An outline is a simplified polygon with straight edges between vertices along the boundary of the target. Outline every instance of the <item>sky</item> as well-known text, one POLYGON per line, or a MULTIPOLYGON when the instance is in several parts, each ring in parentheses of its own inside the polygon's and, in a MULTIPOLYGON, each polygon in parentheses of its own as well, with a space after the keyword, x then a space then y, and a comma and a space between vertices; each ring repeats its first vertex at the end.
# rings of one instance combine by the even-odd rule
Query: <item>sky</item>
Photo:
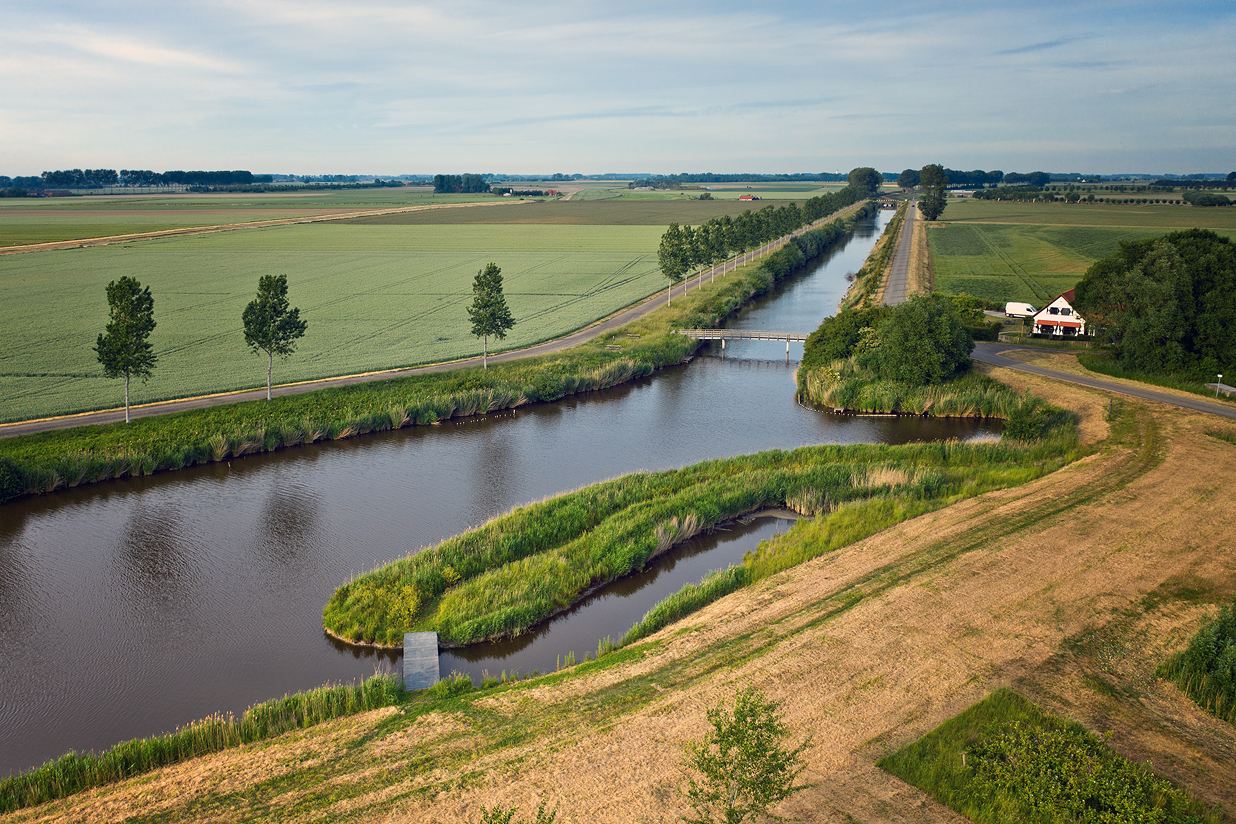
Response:
POLYGON ((1179 174, 1236 170, 1236 2, 1107 2, 1103 1, 777 2, 600 2, 353 0, 0 0, 0 174, 16 176, 63 168, 245 169, 258 173, 319 174, 793 172, 847 171, 857 165, 895 171, 935 163, 966 170, 1179 174))

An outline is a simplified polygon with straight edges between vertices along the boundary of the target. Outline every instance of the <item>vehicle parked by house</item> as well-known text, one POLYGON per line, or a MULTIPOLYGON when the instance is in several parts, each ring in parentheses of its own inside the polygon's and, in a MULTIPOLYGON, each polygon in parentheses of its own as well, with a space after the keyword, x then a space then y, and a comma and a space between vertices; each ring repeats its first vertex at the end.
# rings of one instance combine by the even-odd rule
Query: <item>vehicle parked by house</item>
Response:
POLYGON ((1086 321, 1072 308, 1071 301, 1075 299, 1074 290, 1070 289, 1062 294, 1034 315, 1034 333, 1067 337, 1085 335, 1086 321))
POLYGON ((1005 316, 1009 318, 1026 318, 1034 316, 1036 310, 1031 304, 1022 302, 1007 302, 1005 308, 1005 316))

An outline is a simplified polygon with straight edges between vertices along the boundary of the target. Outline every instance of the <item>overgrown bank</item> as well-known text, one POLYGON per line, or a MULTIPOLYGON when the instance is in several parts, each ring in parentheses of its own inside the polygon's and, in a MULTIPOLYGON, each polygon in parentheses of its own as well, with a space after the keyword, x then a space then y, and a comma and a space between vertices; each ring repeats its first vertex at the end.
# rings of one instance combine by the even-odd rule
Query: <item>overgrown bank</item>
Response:
POLYGON ((1080 454, 1071 427, 1062 427, 1050 438, 1037 442, 804 447, 790 452, 775 451, 697 464, 680 470, 623 476, 515 510, 473 530, 361 576, 339 588, 324 609, 324 625, 331 634, 357 644, 398 645, 406 631, 434 630, 445 647, 519 635, 572 604, 597 587, 639 569, 677 543, 716 524, 765 507, 787 507, 816 519, 798 528, 812 531, 813 540, 763 544, 737 569, 721 573, 654 610, 623 642, 628 642, 729 591, 856 540, 898 522, 989 490, 1020 484, 1057 469, 1080 454))
POLYGON ((847 235, 855 220, 871 213, 866 206, 855 215, 804 233, 758 262, 737 269, 614 333, 549 356, 504 363, 487 370, 472 368, 330 389, 266 401, 241 403, 137 420, 133 423, 84 427, 0 440, 0 503, 22 495, 51 491, 116 478, 143 475, 284 448, 515 407, 531 402, 556 400, 569 394, 606 388, 637 378, 685 359, 700 343, 672 333, 678 328, 714 325, 847 235))

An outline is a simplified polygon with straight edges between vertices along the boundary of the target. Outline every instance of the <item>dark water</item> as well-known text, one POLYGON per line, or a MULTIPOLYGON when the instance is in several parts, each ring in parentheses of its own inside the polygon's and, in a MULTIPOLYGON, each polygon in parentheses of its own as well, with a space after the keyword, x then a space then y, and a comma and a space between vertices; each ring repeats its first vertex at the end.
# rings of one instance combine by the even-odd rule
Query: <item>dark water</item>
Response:
MULTIPOLYGON (((676 467, 710 458, 817 443, 896 442, 983 435, 985 428, 974 422, 881 418, 835 418, 795 404, 792 365, 786 366, 784 344, 751 342, 728 346, 726 361, 708 355, 623 387, 510 412, 327 444, 15 502, 0 507, 0 776, 34 766, 69 750, 104 749, 122 740, 156 734, 218 711, 240 711, 252 703, 333 681, 364 677, 396 657, 339 647, 322 634, 320 610, 335 588, 354 574, 443 539, 517 505, 624 473, 676 467)), ((625 582, 550 626, 522 650, 494 649, 443 660, 443 669, 533 671, 574 649, 579 657, 606 634, 618 638, 657 599, 752 549, 776 521, 703 538, 719 546, 705 555, 692 546, 668 557, 640 583, 625 582), (639 589, 626 607, 616 593, 639 589)), ((878 229, 873 222, 862 237, 737 322, 750 327, 810 330, 832 312, 845 287, 844 274, 859 267, 878 229)))

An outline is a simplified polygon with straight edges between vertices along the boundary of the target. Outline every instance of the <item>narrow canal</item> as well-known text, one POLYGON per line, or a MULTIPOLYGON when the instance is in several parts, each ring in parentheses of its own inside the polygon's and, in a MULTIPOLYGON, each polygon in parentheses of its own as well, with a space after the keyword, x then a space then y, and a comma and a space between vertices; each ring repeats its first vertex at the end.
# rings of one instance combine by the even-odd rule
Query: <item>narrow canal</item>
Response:
MULTIPOLYGON (((397 657, 341 647, 322 634, 320 612, 335 587, 355 574, 429 545, 520 504, 631 471, 672 468, 710 458, 817 443, 898 442, 984 435, 981 423, 879 418, 838 418, 801 407, 794 402, 793 369, 802 347, 795 343, 787 365, 784 343, 729 344, 724 362, 711 347, 690 363, 615 389, 508 412, 327 444, 13 502, 0 507, 0 776, 27 769, 70 750, 105 749, 122 740, 153 735, 216 712, 234 712, 288 692, 372 675, 375 665, 397 665, 397 657)), ((697 539, 637 578, 621 582, 528 638, 507 646, 457 652, 442 661, 444 671, 545 670, 572 649, 580 657, 605 636, 620 637, 659 597, 730 563, 788 521, 769 517, 697 539)), ((889 215, 882 212, 813 269, 734 321, 747 327, 809 331, 834 310, 847 285, 845 275, 858 269, 889 215)))

